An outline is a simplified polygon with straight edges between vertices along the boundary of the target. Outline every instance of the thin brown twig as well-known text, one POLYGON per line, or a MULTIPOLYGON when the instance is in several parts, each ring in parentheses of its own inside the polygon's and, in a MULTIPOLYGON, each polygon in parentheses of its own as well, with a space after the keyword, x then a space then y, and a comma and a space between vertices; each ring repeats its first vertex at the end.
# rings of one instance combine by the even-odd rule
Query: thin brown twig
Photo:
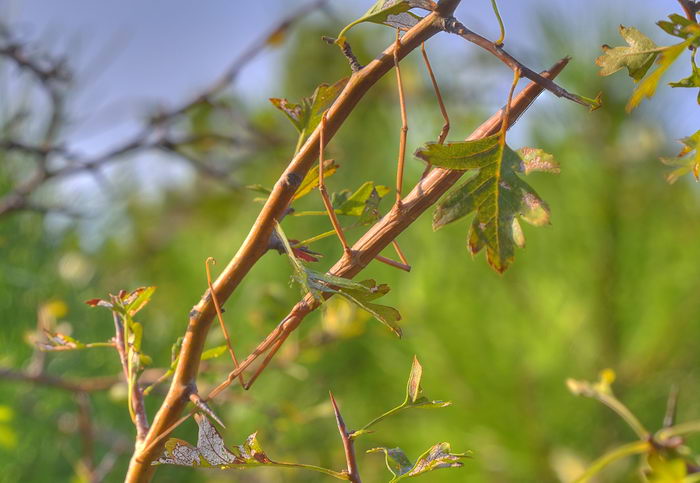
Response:
POLYGON ((592 108, 597 108, 597 100, 587 100, 575 94, 569 92, 551 80, 530 69, 512 56, 501 47, 470 30, 456 19, 453 17, 446 20, 444 28, 447 32, 455 34, 470 42, 475 44, 489 52, 514 71, 519 68, 521 75, 537 83, 558 97, 562 97, 587 107, 592 108))
POLYGON ((329 391, 329 393, 337 425, 343 445, 347 468, 347 473, 349 481, 356 483, 361 483, 361 478, 358 469, 354 446, 354 441, 348 432, 344 421, 332 392, 329 391))

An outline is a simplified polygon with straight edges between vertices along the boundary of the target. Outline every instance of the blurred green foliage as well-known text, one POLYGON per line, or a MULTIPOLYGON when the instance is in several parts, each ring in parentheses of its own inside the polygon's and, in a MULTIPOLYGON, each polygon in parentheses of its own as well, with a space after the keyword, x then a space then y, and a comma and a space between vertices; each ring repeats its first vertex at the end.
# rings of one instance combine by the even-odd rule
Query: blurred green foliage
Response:
MULTIPOLYGON (((414 458, 437 441, 449 441, 455 451, 475 451, 462 469, 431 473, 424 481, 443 482, 569 481, 606 449, 630 438, 629 429, 603 406, 569 395, 564 383, 567 377, 590 378, 603 368, 612 366, 618 374, 617 392, 644 423, 660 423, 671 382, 681 386, 679 421, 700 416, 700 353, 695 346, 700 332, 700 202, 697 186, 686 178, 669 187, 657 157, 671 151, 658 120, 646 110, 630 116, 623 112, 628 92, 600 79, 592 62, 595 46, 591 46, 559 78, 571 91, 604 92, 605 106, 591 115, 579 106, 544 99, 514 130, 532 146, 554 153, 562 168, 560 177, 533 175, 529 181, 551 207, 551 226, 535 230, 526 226, 527 245, 504 276, 496 275, 479 255, 473 261, 466 250, 466 225, 459 222, 434 233, 427 213, 398 239, 413 268, 409 274, 375 263, 362 276, 392 286, 384 301, 400 309, 404 336, 401 341, 342 300, 333 300, 306 320, 250 392, 230 388, 214 406, 227 425, 225 441, 238 442, 256 430, 263 446, 275 459, 342 468, 344 461, 327 390, 334 392, 349 428, 359 428, 401 400, 414 353, 423 363, 425 392, 454 403, 441 411, 408 411, 386 421, 356 443, 360 466, 366 482, 389 481, 382 457, 363 453, 369 448, 399 446, 414 458)), ((56 234, 37 213, 16 214, 0 219, 0 365, 26 369, 34 354, 29 341, 40 317, 83 341, 107 340, 114 333, 108 312, 92 310, 82 301, 146 285, 159 286, 151 304, 138 315, 145 328, 143 349, 159 368, 170 365, 170 346, 184 331, 188 312, 206 288, 204 261, 210 255, 225 264, 241 243, 259 210, 255 192, 228 190, 211 181, 194 178, 188 187, 166 188, 161 198, 145 200, 121 182, 127 208, 128 236, 110 236, 95 250, 85 250, 76 229, 56 234)), ((81 451, 72 396, 59 390, 0 380, 0 481, 71 481, 81 451)), ((389 74, 366 96, 328 147, 328 155, 342 166, 328 182, 329 190, 354 189, 366 180, 393 186, 400 124, 395 78, 389 74)), ((288 282, 291 271, 285 256, 268 253, 227 303, 225 316, 238 354, 247 353, 287 312, 300 295, 288 282)), ((337 27, 308 25, 295 34, 280 70, 279 98, 297 99, 310 95, 318 84, 335 82, 349 73, 347 63, 337 50, 319 40, 337 27)), ((448 139, 461 140, 505 98, 510 77, 505 70, 502 91, 475 105, 481 94, 457 80, 462 70, 492 69, 496 61, 481 57, 460 61, 438 56, 433 63, 447 99, 453 127, 448 139)), ((237 174, 242 184, 272 185, 292 154, 296 138, 294 130, 272 105, 260 102, 245 113, 252 124, 282 140, 252 154, 237 174)), ((442 121, 425 71, 416 52, 402 65, 409 112, 409 150, 437 137, 442 121)), ((122 387, 93 397, 98 459, 118 439, 133 440, 122 387)), ((64 377, 115 375, 121 370, 115 352, 107 348, 47 355, 47 372, 64 377)), ((235 474, 239 481, 328 481, 325 477, 293 470, 263 469, 235 474)), ((326 217, 287 217, 283 226, 289 237, 302 240, 331 228, 326 217)), ((363 63, 391 39, 392 32, 369 26, 370 38, 353 31, 353 49, 363 63)), ((155 481, 224 481, 230 474, 161 466, 155 481)), ((342 254, 338 241, 330 237, 310 247, 325 255, 315 268, 326 269, 342 254)), ((199 383, 200 389, 216 383, 229 368, 224 357, 212 361, 199 383)), ((631 467, 622 465, 607 469, 600 481, 626 481, 631 467)), ((107 481, 120 481, 128 463, 129 449, 120 456, 107 481)), ((299 209, 322 210, 320 197, 313 194, 300 201, 299 209)), ((194 442, 196 425, 188 420, 175 435, 194 442)), ((416 181, 425 166, 409 159, 406 180, 416 181)), ((156 389, 146 402, 152 416, 164 392, 156 389)), ((210 347, 223 343, 216 326, 210 333, 210 347)), ((567 52, 563 48, 538 59, 544 64, 567 52)), ((9 174, 0 168, 0 185, 6 188, 9 174)), ((352 241, 362 232, 349 232, 352 241)))

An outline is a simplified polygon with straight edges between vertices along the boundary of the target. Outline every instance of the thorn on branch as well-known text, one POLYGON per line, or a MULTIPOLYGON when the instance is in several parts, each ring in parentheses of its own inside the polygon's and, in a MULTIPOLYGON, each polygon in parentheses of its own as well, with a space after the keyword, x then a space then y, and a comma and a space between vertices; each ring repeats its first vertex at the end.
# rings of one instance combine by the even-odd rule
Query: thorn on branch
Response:
POLYGON ((347 467, 347 473, 349 481, 356 483, 361 483, 361 479, 359 473, 354 448, 354 441, 350 436, 351 432, 348 432, 344 421, 341 415, 336 401, 331 391, 329 391, 330 398, 339 432, 343 443, 347 467))

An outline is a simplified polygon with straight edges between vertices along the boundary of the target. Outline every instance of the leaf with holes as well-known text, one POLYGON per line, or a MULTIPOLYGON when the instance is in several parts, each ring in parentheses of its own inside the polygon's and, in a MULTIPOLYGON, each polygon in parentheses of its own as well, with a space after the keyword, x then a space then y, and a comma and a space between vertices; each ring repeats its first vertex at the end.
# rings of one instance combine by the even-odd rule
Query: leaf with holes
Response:
POLYGON ((476 254, 486 247, 488 263, 498 272, 504 272, 513 261, 515 246, 524 247, 525 241, 518 217, 535 226, 541 226, 549 223, 549 208, 530 185, 523 181, 517 174, 538 171, 557 173, 559 168, 549 155, 540 150, 524 148, 516 152, 502 142, 498 134, 482 139, 442 145, 430 143, 418 149, 414 155, 433 165, 449 169, 466 170, 479 170, 476 174, 455 190, 450 193, 438 204, 433 217, 433 228, 438 229, 471 213, 476 213, 468 233, 468 246, 471 253, 476 254))
POLYGON ((405 29, 411 28, 421 20, 421 17, 409 11, 414 8, 420 8, 426 10, 433 10, 436 4, 432 1, 428 0, 377 0, 373 6, 360 18, 352 22, 342 29, 338 36, 337 44, 344 44, 344 36, 351 28, 361 23, 368 22, 387 25, 394 28, 405 29))
POLYGON ((187 442, 176 438, 170 438, 165 444, 165 448, 161 456, 152 464, 157 465, 165 464, 194 467, 216 468, 220 470, 243 469, 264 466, 298 468, 307 469, 323 473, 336 478, 347 480, 347 476, 343 473, 312 465, 280 462, 273 461, 266 455, 257 439, 257 433, 251 434, 243 444, 234 446, 230 449, 226 448, 224 441, 217 429, 213 426, 205 416, 196 413, 195 419, 199 427, 197 445, 194 446, 187 442))
POLYGON ((627 68, 629 76, 638 81, 644 77, 656 58, 658 54, 657 46, 652 40, 633 27, 626 27, 621 25, 619 29, 621 37, 627 42, 628 46, 620 46, 612 48, 607 45, 602 45, 603 54, 595 60, 596 64, 601 67, 600 75, 606 76, 615 73, 623 68, 627 68))
POLYGON ((451 453, 450 443, 444 442, 433 446, 419 457, 415 464, 411 463, 403 451, 399 448, 390 448, 380 447, 371 449, 366 452, 371 453, 378 453, 383 452, 385 455, 386 464, 393 476, 391 482, 399 481, 406 478, 413 477, 435 470, 443 468, 449 468, 462 467, 463 463, 459 460, 470 456, 468 453, 451 453))
POLYGON ((700 181, 700 129, 695 134, 679 140, 685 145, 676 158, 661 158, 663 163, 677 168, 667 175, 667 182, 674 183, 679 177, 692 172, 697 182, 700 181))
POLYGON ((680 14, 672 14, 668 16, 670 21, 663 20, 656 23, 657 25, 668 34, 684 39, 687 39, 692 33, 692 28, 688 28, 695 23, 680 14))
POLYGON ((312 96, 303 98, 298 104, 292 103, 286 99, 276 98, 269 98, 273 105, 283 112, 302 136, 307 137, 320 123, 322 114, 332 103, 347 83, 348 78, 344 78, 331 85, 324 84, 319 85, 315 90, 312 96))

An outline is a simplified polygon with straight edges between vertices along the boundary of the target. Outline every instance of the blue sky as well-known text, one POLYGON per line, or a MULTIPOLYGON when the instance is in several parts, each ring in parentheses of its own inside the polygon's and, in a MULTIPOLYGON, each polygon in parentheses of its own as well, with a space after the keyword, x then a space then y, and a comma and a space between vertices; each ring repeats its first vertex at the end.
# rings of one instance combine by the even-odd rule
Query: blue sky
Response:
MULTIPOLYGON (((79 65, 83 81, 74 108, 80 116, 69 140, 88 151, 97 150, 125 135, 136 125, 132 121, 156 103, 169 104, 185 97, 212 80, 243 48, 286 13, 305 2, 288 0, 209 0, 198 2, 179 0, 123 0, 110 2, 90 0, 5 0, 5 5, 0 4, 0 12, 20 25, 26 37, 43 39, 58 52, 68 49, 79 52, 79 65)), ((598 25, 604 12, 609 24, 632 24, 664 41, 652 23, 677 8, 674 0, 530 0, 499 0, 512 51, 536 52, 537 48, 529 29, 536 24, 532 13, 543 8, 560 13, 561 20, 586 45, 617 42, 616 32, 599 32, 598 25)), ((273 81, 275 61, 280 52, 274 51, 261 56, 246 69, 236 82, 236 88, 245 92, 247 98, 264 100, 278 93, 273 81)), ((493 39, 498 35, 489 0, 463 1, 455 16, 473 29, 493 39)), ((331 5, 341 18, 356 18, 367 8, 371 1, 330 0, 331 5)), ((690 132, 699 119, 698 109, 692 109, 669 128, 672 134, 690 132)), ((435 42, 440 47, 475 52, 474 48, 444 36, 435 42)), ((552 59, 543 59, 543 66, 552 59)))

